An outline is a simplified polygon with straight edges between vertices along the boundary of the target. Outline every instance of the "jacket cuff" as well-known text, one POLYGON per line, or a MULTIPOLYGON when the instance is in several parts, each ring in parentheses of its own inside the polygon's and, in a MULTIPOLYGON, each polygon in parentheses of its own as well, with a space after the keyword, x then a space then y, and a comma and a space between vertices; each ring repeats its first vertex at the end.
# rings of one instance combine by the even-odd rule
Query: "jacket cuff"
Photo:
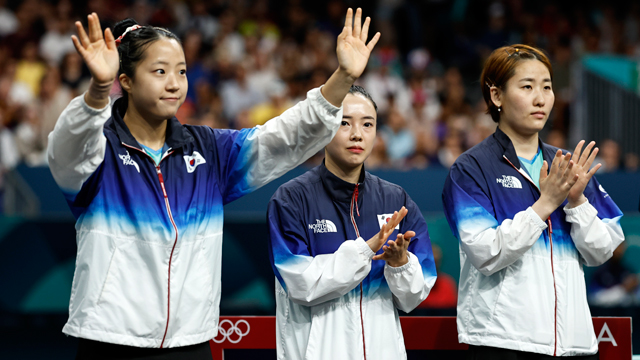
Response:
POLYGON ((82 106, 83 110, 91 115, 97 115, 103 112, 111 107, 111 99, 109 102, 104 108, 100 109, 96 109, 89 106, 86 102, 84 97, 86 93, 86 92, 78 96, 80 102, 82 106))
POLYGON ((392 274, 398 274, 403 272, 411 268, 412 267, 412 263, 415 257, 411 252, 407 251, 408 262, 405 264, 399 267, 392 267, 387 263, 386 262, 384 271, 389 273, 392 274))
POLYGON ((358 252, 365 258, 369 260, 371 260, 375 254, 367 244, 362 237, 360 237, 355 240, 355 243, 358 249, 358 252))
POLYGON ((541 231, 546 230, 548 226, 546 222, 542 220, 538 214, 531 208, 533 207, 528 207, 525 213, 536 226, 540 228, 541 231))
POLYGON ((563 209, 567 215, 576 215, 578 214, 589 210, 589 208, 594 208, 592 207, 587 199, 584 203, 580 205, 570 209, 568 203, 563 209))
POLYGON ((336 116, 343 107, 337 107, 332 104, 326 100, 322 94, 321 89, 324 85, 317 88, 310 90, 307 94, 307 98, 312 99, 318 103, 321 107, 331 115, 336 116))

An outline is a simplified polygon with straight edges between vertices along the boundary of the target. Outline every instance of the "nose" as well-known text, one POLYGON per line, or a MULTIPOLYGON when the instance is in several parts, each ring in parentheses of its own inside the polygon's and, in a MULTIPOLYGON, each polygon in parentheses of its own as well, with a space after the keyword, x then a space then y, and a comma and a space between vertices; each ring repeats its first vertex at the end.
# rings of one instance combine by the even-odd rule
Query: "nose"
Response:
POLYGON ((541 107, 543 107, 545 104, 545 100, 546 102, 542 89, 538 89, 536 92, 534 99, 534 106, 541 107))
POLYGON ((362 141, 362 127, 358 124, 351 126, 352 132, 351 130, 350 140, 353 141, 362 141))
POLYGON ((172 92, 179 90, 180 86, 176 75, 172 73, 167 76, 167 78, 165 86, 166 90, 172 92))

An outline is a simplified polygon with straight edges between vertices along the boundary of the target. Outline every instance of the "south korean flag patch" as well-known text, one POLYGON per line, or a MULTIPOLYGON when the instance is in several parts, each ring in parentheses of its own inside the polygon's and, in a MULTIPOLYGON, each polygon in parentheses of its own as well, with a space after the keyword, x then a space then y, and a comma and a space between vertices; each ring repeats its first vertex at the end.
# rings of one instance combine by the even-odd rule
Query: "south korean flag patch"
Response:
MULTIPOLYGON (((382 228, 382 226, 390 221, 393 215, 394 214, 378 214, 377 217, 379 224, 380 228, 382 228)), ((397 230, 399 230, 399 224, 394 228, 397 230)))
POLYGON ((187 172, 189 173, 193 173, 198 165, 200 165, 206 163, 206 161, 202 155, 199 152, 195 151, 189 156, 190 155, 185 155, 183 156, 186 163, 187 172))

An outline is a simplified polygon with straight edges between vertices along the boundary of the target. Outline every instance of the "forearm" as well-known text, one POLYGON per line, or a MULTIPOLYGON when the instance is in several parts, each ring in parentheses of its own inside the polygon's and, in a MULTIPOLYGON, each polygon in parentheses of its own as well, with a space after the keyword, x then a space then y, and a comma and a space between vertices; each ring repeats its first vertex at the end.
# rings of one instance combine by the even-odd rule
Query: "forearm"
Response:
POLYGON ((624 241, 624 235, 619 223, 619 218, 613 219, 601 219, 597 216, 598 212, 590 203, 586 202, 579 206, 574 208, 565 207, 566 218, 567 222, 571 223, 571 236, 577 249, 588 266, 596 266, 600 265, 609 259, 618 245, 624 241))
POLYGON ((49 135, 49 140, 47 154, 50 168, 54 178, 60 187, 67 191, 75 192, 79 191, 83 183, 98 167, 103 160, 106 146, 106 139, 103 133, 104 124, 111 114, 108 104, 101 109, 94 109, 85 102, 85 96, 81 95, 72 100, 60 116, 53 131, 49 135))
POLYGON ((425 274, 420 263, 418 258, 412 253, 407 253, 410 261, 401 267, 392 267, 387 264, 384 269, 384 275, 386 280, 393 295, 395 306, 405 312, 409 312, 416 308, 420 303, 426 299, 435 282, 436 278, 435 274, 425 274))
POLYGON ((306 256, 297 256, 292 261, 276 264, 279 273, 285 282, 287 291, 292 301, 302 305, 311 306, 342 296, 357 286, 370 272, 373 253, 363 240, 360 238, 354 241, 345 241, 335 253, 318 255, 314 257, 306 256))
POLYGON ((356 78, 349 75, 344 71, 339 68, 334 72, 321 89, 322 94, 327 101, 337 107, 342 107, 342 102, 352 86, 355 82, 356 78))
POLYGON ((512 264, 533 246, 547 226, 531 208, 516 214, 513 219, 506 219, 496 228, 491 228, 478 232, 466 232, 460 228, 460 235, 461 247, 474 266, 485 275, 490 275, 512 264))

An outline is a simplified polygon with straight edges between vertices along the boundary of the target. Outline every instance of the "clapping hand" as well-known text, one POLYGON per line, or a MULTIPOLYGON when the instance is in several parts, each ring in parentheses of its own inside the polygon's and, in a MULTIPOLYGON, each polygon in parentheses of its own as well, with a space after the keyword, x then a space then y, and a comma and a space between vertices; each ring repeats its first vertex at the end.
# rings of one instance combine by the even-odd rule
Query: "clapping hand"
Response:
POLYGON ((590 180, 601 166, 601 164, 597 164, 592 169, 591 166, 597 155, 599 150, 596 146, 594 150, 595 143, 594 141, 590 142, 582 153, 582 148, 585 142, 584 139, 577 144, 572 159, 574 163, 572 170, 573 174, 578 175, 578 179, 569 192, 567 198, 570 209, 580 205, 586 201, 586 198, 583 193, 590 180))
MULTIPOLYGON (((399 211, 395 211, 393 215, 388 222, 383 225, 378 233, 373 237, 366 242, 374 253, 380 250, 387 240, 388 238, 393 232, 395 228, 406 215, 409 211, 403 206, 399 211)), ((376 256, 373 257, 376 259, 376 256)))

